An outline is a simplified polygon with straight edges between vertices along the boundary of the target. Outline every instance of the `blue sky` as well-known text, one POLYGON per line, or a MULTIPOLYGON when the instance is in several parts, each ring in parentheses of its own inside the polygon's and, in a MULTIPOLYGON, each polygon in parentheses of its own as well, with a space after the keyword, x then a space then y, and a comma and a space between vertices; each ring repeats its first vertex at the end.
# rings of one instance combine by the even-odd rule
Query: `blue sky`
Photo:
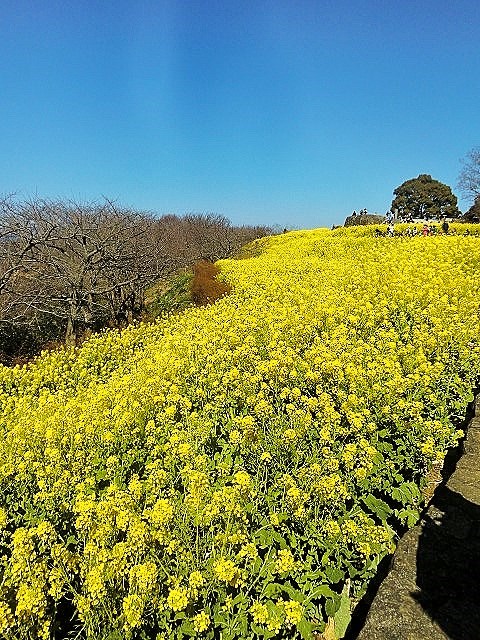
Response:
MULTIPOLYGON (((391 204, 393 189, 405 180, 425 172, 455 188, 463 156, 480 142, 480 48, 478 44, 479 0, 351 0, 201 1, 3 0, 0 5, 0 192, 91 200, 105 195, 123 204, 160 213, 210 212, 222 214, 239 224, 275 224, 308 228, 340 224, 354 208, 384 213, 391 204)), ((465 211, 469 202, 459 201, 465 211)))

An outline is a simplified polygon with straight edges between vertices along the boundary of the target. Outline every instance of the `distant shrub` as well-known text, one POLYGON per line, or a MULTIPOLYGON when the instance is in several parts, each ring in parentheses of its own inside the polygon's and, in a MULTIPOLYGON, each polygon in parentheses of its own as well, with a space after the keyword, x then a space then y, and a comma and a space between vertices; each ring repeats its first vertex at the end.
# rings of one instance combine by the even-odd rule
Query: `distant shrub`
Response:
POLYGON ((374 214, 361 214, 363 215, 349 216, 347 217, 344 224, 345 227, 353 226, 368 225, 382 224, 385 220, 385 216, 378 215, 374 214))
POLYGON ((217 280, 216 276, 220 273, 219 267, 207 260, 199 260, 193 267, 193 277, 191 283, 191 297, 193 302, 198 305, 203 306, 210 304, 230 292, 231 288, 227 283, 217 280))

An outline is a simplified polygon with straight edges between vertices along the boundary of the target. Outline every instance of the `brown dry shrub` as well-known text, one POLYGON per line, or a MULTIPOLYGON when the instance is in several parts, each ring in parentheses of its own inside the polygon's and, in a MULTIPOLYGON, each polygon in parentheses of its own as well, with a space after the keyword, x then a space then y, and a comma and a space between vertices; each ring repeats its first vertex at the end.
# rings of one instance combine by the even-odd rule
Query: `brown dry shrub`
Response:
POLYGON ((191 297, 194 303, 200 306, 204 306, 214 302, 231 291, 231 287, 227 284, 221 281, 217 280, 216 276, 220 273, 220 268, 208 260, 199 260, 193 267, 193 276, 190 287, 191 293, 191 297))

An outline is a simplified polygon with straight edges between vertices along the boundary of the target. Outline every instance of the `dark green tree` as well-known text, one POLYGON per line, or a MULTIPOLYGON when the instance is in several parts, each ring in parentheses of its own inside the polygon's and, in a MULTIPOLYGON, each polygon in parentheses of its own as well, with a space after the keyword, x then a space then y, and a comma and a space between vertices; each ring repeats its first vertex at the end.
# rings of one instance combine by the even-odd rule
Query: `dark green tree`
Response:
POLYGON ((411 216, 417 218, 457 217, 460 213, 457 204, 457 198, 452 192, 449 186, 433 179, 429 174, 422 174, 417 177, 406 181, 394 190, 394 197, 391 207, 392 212, 397 212, 399 216, 406 217, 411 216))

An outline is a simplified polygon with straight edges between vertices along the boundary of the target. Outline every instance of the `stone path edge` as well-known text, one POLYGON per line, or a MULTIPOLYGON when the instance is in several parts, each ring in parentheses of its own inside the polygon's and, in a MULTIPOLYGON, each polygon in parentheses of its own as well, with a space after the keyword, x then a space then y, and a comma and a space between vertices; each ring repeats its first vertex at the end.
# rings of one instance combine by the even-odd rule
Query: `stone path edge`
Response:
POLYGON ((451 476, 437 488, 419 523, 402 537, 392 558, 390 569, 375 595, 362 629, 357 636, 357 640, 480 640, 480 592, 478 585, 480 578, 480 395, 476 396, 474 415, 468 425, 463 445, 463 452, 451 476))

